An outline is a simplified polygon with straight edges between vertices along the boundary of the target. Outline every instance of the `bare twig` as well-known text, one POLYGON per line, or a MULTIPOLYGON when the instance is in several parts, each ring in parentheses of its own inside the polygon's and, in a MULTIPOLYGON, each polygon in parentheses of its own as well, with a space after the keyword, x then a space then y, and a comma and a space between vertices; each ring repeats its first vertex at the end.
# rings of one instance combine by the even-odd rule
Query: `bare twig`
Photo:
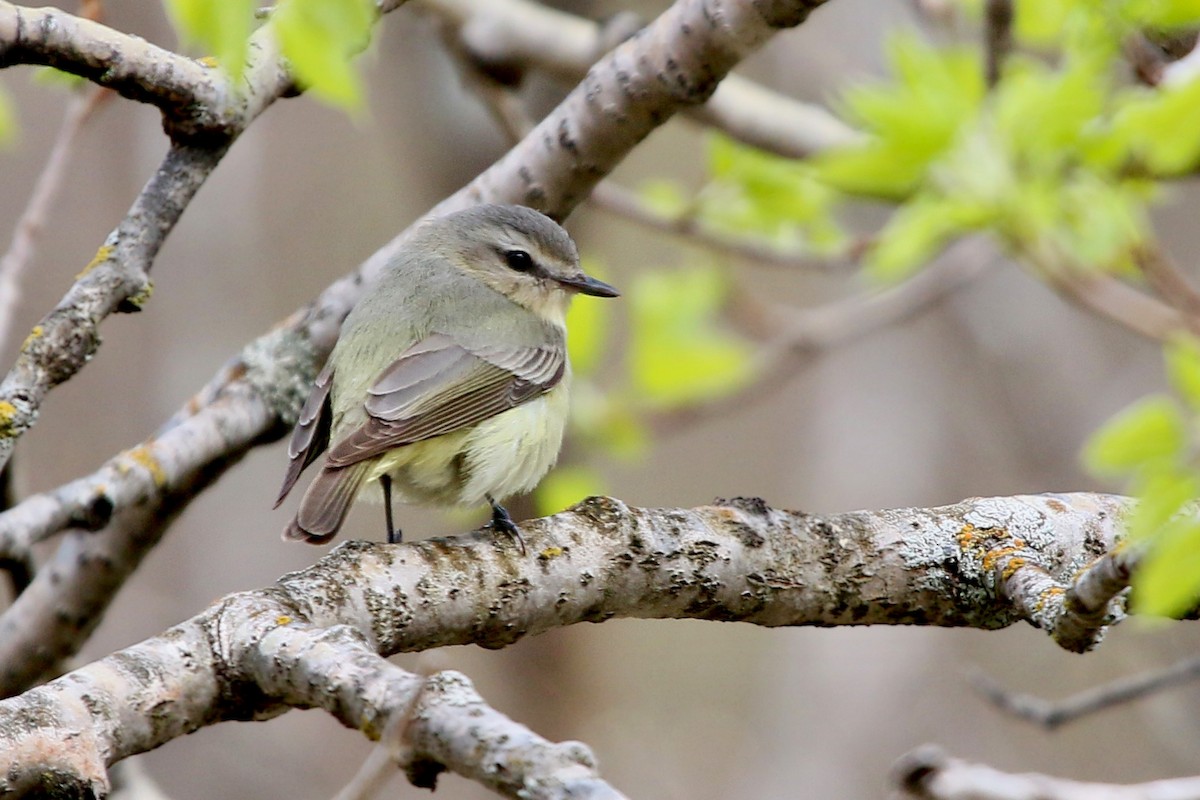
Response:
POLYGON ((1004 772, 990 766, 950 757, 937 747, 925 746, 906 755, 894 768, 894 783, 906 796, 926 800, 1200 800, 1200 776, 1156 781, 1140 784, 1123 785, 1082 782, 1034 773, 1016 774, 1004 772))
POLYGON ((1008 691, 993 678, 979 670, 971 674, 971 682, 985 697, 1003 711, 1049 730, 1053 730, 1083 717, 1193 681, 1200 677, 1200 657, 1181 661, 1165 669, 1127 677, 1078 693, 1061 701, 1049 701, 1032 695, 1008 691))
POLYGON ((65 169, 78 135, 87 121, 111 93, 105 89, 95 88, 71 98, 52 149, 30 195, 30 199, 16 224, 9 248, 0 258, 0 352, 5 352, 13 324, 13 315, 21 296, 21 278, 34 256, 36 241, 65 174, 65 169))
POLYGON ((973 239, 956 244, 933 264, 899 285, 876 292, 867 292, 811 309, 798 310, 766 307, 756 301, 745 315, 758 330, 758 336, 766 338, 766 346, 759 358, 758 377, 746 390, 700 404, 667 410, 653 415, 650 421, 657 433, 664 434, 675 433, 695 423, 767 399, 824 354, 910 320, 976 280, 996 262, 996 256, 985 251, 983 240, 973 239))

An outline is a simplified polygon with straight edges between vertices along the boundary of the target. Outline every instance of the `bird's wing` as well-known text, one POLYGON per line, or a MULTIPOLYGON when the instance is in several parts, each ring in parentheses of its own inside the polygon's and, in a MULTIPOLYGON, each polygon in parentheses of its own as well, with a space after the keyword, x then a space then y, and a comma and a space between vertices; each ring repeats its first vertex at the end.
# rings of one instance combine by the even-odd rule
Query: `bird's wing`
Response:
POLYGON ((392 449, 469 427, 546 393, 562 380, 566 364, 565 348, 561 340, 534 346, 511 346, 489 345, 468 348, 445 335, 435 334, 410 348, 386 368, 369 391, 364 407, 368 419, 330 449, 328 467, 346 467, 392 449))
POLYGON ((332 413, 330 399, 330 391, 333 379, 333 364, 328 361, 315 380, 313 388, 302 409, 288 445, 289 465, 283 484, 275 503, 275 507, 279 506, 293 487, 303 470, 317 458, 328 447, 332 413))

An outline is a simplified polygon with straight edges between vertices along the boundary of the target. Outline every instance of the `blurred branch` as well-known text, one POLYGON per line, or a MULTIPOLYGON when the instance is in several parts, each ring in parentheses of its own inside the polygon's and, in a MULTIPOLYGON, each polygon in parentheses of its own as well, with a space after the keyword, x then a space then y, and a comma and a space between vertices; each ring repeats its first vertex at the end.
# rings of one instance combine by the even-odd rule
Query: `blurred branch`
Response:
POLYGON ((1065 297, 1080 306, 1120 324, 1130 330, 1151 339, 1164 340, 1185 328, 1185 317, 1160 300, 1120 281, 1116 277, 1099 272, 1091 273, 1073 272, 1045 275, 1049 284, 1065 297))
POLYGON ((993 87, 998 83, 1003 64, 1013 49, 1013 37, 1012 28, 1014 12, 1013 0, 986 0, 984 23, 985 78, 987 86, 993 87))
POLYGON ((493 648, 564 625, 619 617, 710 619, 772 626, 914 624, 995 629, 1025 620, 1047 631, 1062 646, 1081 650, 1095 642, 1057 640, 1055 618, 1065 612, 1062 599, 1080 567, 1113 548, 1129 499, 1107 495, 1069 494, 970 499, 951 506, 817 515, 774 509, 757 498, 739 498, 693 509, 637 509, 610 498, 592 498, 571 509, 521 526, 533 557, 524 558, 486 532, 398 545, 346 542, 307 570, 286 575, 266 590, 232 595, 163 634, 0 703, 0 791, 30 791, 48 774, 78 786, 102 790, 106 766, 223 719, 266 718, 291 707, 320 707, 371 738, 378 738, 399 714, 408 720, 409 777, 424 786, 445 766, 514 797, 620 796, 596 779, 591 755, 579 744, 551 745, 483 706, 462 677, 444 675, 427 680, 400 670, 379 656, 470 642, 493 648), (567 794, 563 782, 592 786, 600 795, 567 794))
POLYGON ((950 757, 937 747, 925 746, 910 753, 898 762, 894 770, 894 783, 906 796, 926 800, 1200 800, 1200 777, 1181 778, 1126 785, 1081 782, 1034 773, 1016 774, 1004 772, 990 766, 950 757))
POLYGON ((686 239, 690 243, 711 249, 726 256, 748 260, 763 265, 819 271, 833 271, 842 270, 855 261, 865 245, 861 241, 851 245, 844 257, 822 257, 809 254, 791 253, 763 244, 748 237, 733 237, 715 231, 690 215, 672 217, 659 213, 648 207, 632 192, 606 180, 595 187, 589 199, 595 207, 654 230, 686 239))
POLYGON ((974 673, 971 678, 972 683, 984 696, 1001 710, 1051 731, 1091 714, 1145 697, 1200 678, 1200 657, 1181 661, 1165 669, 1124 678, 1079 693, 1060 701, 1053 702, 1032 695, 1008 691, 993 678, 981 672, 974 673))
MULTIPOLYGON (((539 68, 556 77, 573 82, 584 78, 591 65, 625 33, 624 28, 615 35, 610 27, 525 0, 493 0, 485 4, 468 0, 418 0, 419 4, 460 27, 463 45, 482 64, 524 65, 539 68)), ((798 158, 859 140, 860 135, 824 109, 788 97, 737 76, 727 76, 708 101, 686 111, 697 120, 720 129, 741 142, 787 157, 798 158)))
POLYGON ((754 337, 766 340, 757 371, 758 378, 741 391, 699 404, 662 411, 651 418, 651 423, 657 433, 672 433, 701 421, 765 400, 820 357, 837 348, 847 346, 876 333, 902 324, 916 317, 976 280, 996 263, 996 255, 986 250, 983 239, 968 239, 957 243, 930 265, 902 283, 882 290, 865 292, 810 309, 784 309, 755 300, 743 294, 735 299, 734 314, 754 327, 754 337))
POLYGON ((17 221, 9 248, 0 258, 0 352, 5 352, 14 322, 14 313, 21 296, 21 278, 33 259, 37 238, 44 226, 50 208, 61 186, 66 167, 80 131, 92 115, 111 94, 105 89, 94 89, 90 91, 74 94, 68 103, 62 124, 43 169, 36 181, 25 209, 17 221))
POLYGON ((1200 327, 1200 290, 1179 268, 1166 252, 1154 244, 1136 249, 1134 256, 1134 261, 1154 290, 1167 302, 1187 318, 1189 326, 1194 330, 1200 327))

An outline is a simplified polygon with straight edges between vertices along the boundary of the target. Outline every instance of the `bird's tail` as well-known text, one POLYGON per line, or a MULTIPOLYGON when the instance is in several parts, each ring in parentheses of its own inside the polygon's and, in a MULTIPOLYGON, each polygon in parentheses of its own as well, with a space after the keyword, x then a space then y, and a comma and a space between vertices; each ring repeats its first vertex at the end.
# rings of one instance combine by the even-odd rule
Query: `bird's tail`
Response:
POLYGON ((357 493, 368 473, 372 462, 368 461, 341 468, 324 467, 316 476, 305 492, 296 516, 283 532, 284 540, 301 540, 316 545, 324 544, 334 537, 340 528, 357 493))

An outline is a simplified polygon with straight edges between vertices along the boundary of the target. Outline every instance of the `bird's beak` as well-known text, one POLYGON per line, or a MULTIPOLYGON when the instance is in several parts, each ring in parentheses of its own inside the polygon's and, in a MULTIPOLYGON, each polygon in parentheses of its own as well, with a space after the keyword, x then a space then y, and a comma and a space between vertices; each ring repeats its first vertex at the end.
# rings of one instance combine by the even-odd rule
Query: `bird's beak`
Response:
POLYGON ((553 279, 569 291, 600 297, 612 298, 620 296, 620 292, 615 287, 581 272, 572 276, 557 276, 553 279))

